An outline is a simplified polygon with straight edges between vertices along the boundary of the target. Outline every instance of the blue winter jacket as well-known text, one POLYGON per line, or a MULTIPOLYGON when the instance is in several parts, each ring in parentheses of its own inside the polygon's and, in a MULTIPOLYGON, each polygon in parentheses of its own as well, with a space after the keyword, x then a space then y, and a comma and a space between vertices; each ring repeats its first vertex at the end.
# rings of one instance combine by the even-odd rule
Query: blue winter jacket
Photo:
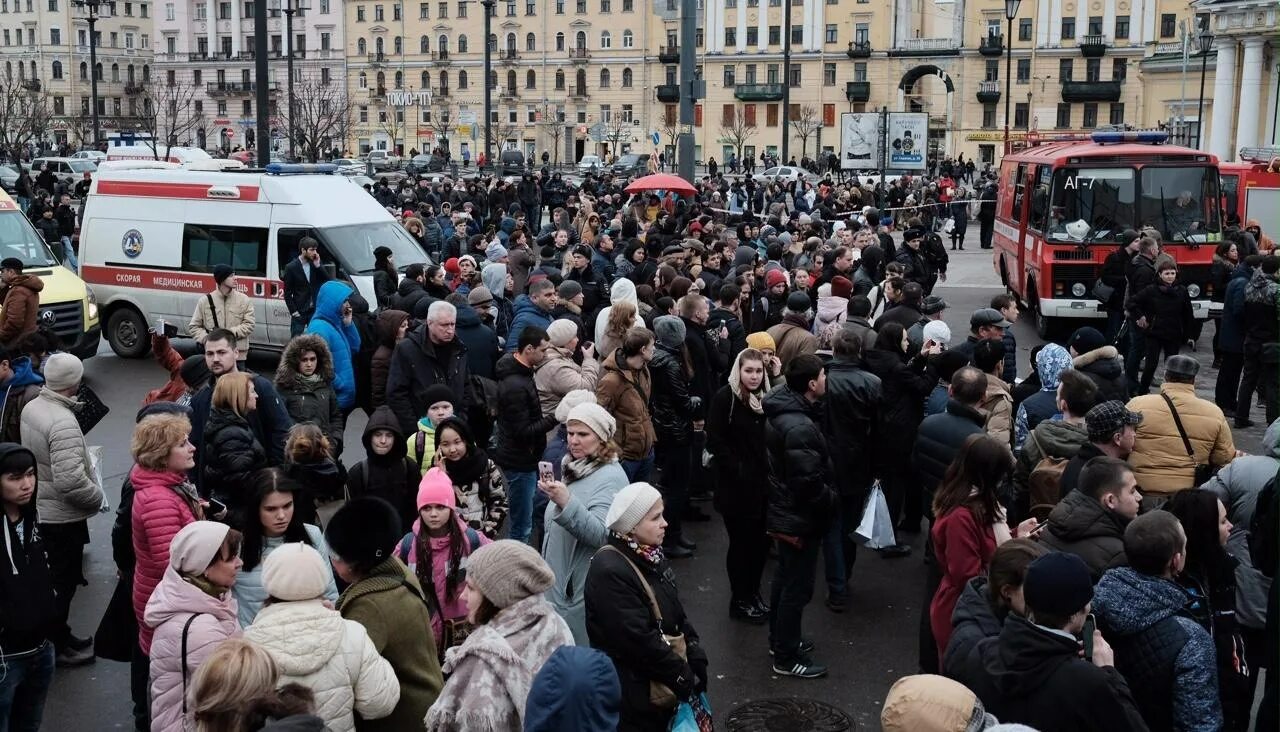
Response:
POLYGON ((509 328, 505 346, 505 353, 511 353, 515 351, 521 334, 525 328, 532 325, 546 330, 553 320, 550 313, 540 308, 526 295, 522 294, 517 297, 514 302, 514 315, 509 328))
POLYGON ((316 309, 305 332, 318 335, 325 340, 331 352, 334 366, 334 388, 337 395, 339 407, 345 411, 355 407, 356 389, 354 366, 354 358, 360 349, 361 339, 354 324, 344 324, 342 318, 342 306, 354 292, 353 286, 345 282, 332 280, 322 285, 316 297, 316 309))
POLYGON ((601 651, 581 646, 562 646, 551 655, 533 680, 526 703, 523 732, 561 732, 568 729, 577 732, 616 732, 618 725, 621 690, 617 672, 611 659, 601 651))
POLYGON ((1219 322, 1219 347, 1221 351, 1236 354, 1243 353, 1245 331, 1244 320, 1244 291, 1253 273, 1253 269, 1241 263, 1233 272, 1226 288, 1222 318, 1219 322))

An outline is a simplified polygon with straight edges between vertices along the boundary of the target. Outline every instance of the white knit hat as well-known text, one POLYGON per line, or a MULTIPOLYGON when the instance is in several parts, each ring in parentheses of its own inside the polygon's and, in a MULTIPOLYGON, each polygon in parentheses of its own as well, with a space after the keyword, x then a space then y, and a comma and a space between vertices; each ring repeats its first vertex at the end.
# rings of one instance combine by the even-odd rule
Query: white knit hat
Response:
POLYGON ((327 563, 317 550, 303 542, 285 544, 273 550, 263 563, 262 583, 269 596, 284 601, 296 601, 316 599, 324 595, 330 580, 327 563))
POLYGON ((615 496, 606 515, 606 527, 620 535, 626 535, 630 533, 661 498, 661 494, 648 482, 637 482, 624 487, 615 496))
POLYGON ((564 348, 578 335, 578 326, 570 320, 561 318, 554 321, 547 327, 547 332, 550 344, 558 348, 564 348))
POLYGON ((183 527, 171 540, 169 562, 171 567, 180 573, 196 575, 202 574, 212 563, 222 546, 230 529, 227 524, 211 521, 195 521, 183 527))
POLYGON ((594 403, 583 403, 574 407, 569 411, 566 422, 576 421, 585 425, 594 432, 599 439, 606 442, 612 439, 616 431, 616 420, 606 409, 594 403))
POLYGON ((82 361, 74 355, 69 353, 56 353, 49 356, 45 364, 43 373, 46 386, 53 391, 61 391, 76 386, 82 381, 84 369, 82 361))
POLYGON ((950 344, 952 336, 949 326, 942 320, 928 322, 923 329, 923 339, 927 341, 930 340, 945 346, 950 344))
POLYGON ((569 413, 580 404, 588 403, 596 405, 597 401, 594 392, 584 389, 575 389, 564 395, 555 410, 555 416, 558 422, 563 423, 567 422, 569 413))

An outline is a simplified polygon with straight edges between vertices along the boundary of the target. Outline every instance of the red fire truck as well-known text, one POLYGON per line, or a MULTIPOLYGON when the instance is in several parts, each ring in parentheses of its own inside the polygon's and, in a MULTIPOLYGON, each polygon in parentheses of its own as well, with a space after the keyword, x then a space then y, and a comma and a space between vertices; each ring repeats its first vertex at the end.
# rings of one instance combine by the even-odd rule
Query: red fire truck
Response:
POLYGON ((1164 249, 1179 263, 1179 280, 1189 288, 1196 318, 1207 319, 1211 313, 1209 275, 1214 249, 1221 236, 1218 158, 1205 152, 1165 144, 1167 133, 1151 131, 1098 131, 1087 137, 1031 140, 1028 148, 1005 156, 1001 163, 992 262, 1003 283, 1033 315, 1040 335, 1048 339, 1058 331, 1086 324, 1082 319, 1104 319, 1106 314, 1092 292, 1102 263, 1115 249, 1121 231, 1151 227, 1161 233, 1164 249))
POLYGON ((1225 203, 1225 214, 1236 213, 1242 224, 1252 218, 1262 223, 1265 217, 1274 219, 1275 212, 1280 210, 1280 147, 1263 148, 1245 148, 1240 151, 1240 162, 1220 164, 1221 187, 1225 203))

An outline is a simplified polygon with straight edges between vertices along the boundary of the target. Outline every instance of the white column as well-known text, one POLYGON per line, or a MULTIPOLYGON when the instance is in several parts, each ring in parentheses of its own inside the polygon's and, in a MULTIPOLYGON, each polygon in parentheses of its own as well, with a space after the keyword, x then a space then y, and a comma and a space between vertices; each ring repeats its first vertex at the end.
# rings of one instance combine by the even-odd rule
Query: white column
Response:
POLYGON ((740 0, 738 8, 736 12, 736 26, 737 44, 735 48, 735 53, 743 53, 746 49, 746 14, 745 0, 740 0))
MULTIPOLYGON (((953 7, 952 26, 952 38, 954 43, 958 46, 963 46, 965 38, 965 0, 956 0, 953 7)), ((979 41, 982 36, 977 34, 971 34, 971 40, 974 35, 979 41)))
POLYGON ((1274 146, 1280 143, 1280 136, 1277 132, 1277 114, 1280 109, 1280 98, 1278 98, 1277 82, 1280 78, 1280 59, 1274 59, 1269 69, 1269 76, 1266 82, 1269 101, 1267 107, 1265 127, 1260 136, 1260 143, 1265 146, 1274 146))
POLYGON ((767 8, 760 8, 758 14, 758 36, 756 50, 762 52, 768 48, 768 15, 767 8))
POLYGON ((1261 102, 1268 92, 1263 85, 1263 59, 1266 40, 1260 36, 1251 36, 1243 39, 1244 52, 1241 72, 1239 100, 1240 105, 1234 151, 1242 147, 1252 147, 1259 145, 1259 121, 1261 102))
POLYGON ((1239 98, 1236 93, 1235 77, 1236 57, 1236 40, 1230 36, 1216 39, 1217 51, 1215 66, 1215 80, 1213 90, 1215 103, 1213 104, 1208 151, 1224 161, 1233 160, 1231 140, 1233 130, 1232 117, 1234 106, 1230 101, 1239 98))
POLYGON ((1076 5, 1076 42, 1079 43, 1083 36, 1087 34, 1088 30, 1088 15, 1089 13, 1087 0, 1077 0, 1076 5))
POLYGON ((1048 22, 1049 22, 1049 38, 1051 43, 1059 43, 1061 40, 1061 26, 1062 0, 1051 0, 1048 22))
POLYGON ((1116 7, 1114 2, 1103 2, 1104 10, 1102 34, 1105 38, 1110 39, 1114 41, 1115 19, 1115 14, 1116 7))
MULTIPOLYGON (((1050 4, 1049 0, 1039 0, 1035 17, 1035 42, 1038 47, 1045 47, 1049 42, 1049 32, 1050 4)), ((1018 19, 1014 19, 1013 30, 1014 38, 1006 39, 1006 44, 1011 44, 1017 36, 1018 28, 1018 19)), ((1006 19, 1006 29, 1008 26, 1006 19)))
POLYGON ((1144 13, 1141 19, 1142 29, 1141 41, 1145 43, 1156 39, 1156 13, 1158 4, 1158 0, 1150 0, 1143 3, 1143 7, 1144 13))
POLYGON ((216 31, 216 12, 214 0, 205 0, 207 28, 207 38, 210 55, 216 54, 218 50, 216 31))
POLYGON ((241 38, 242 34, 241 25, 241 3, 232 1, 232 19, 231 23, 232 33, 232 51, 233 55, 238 55, 241 50, 241 38))

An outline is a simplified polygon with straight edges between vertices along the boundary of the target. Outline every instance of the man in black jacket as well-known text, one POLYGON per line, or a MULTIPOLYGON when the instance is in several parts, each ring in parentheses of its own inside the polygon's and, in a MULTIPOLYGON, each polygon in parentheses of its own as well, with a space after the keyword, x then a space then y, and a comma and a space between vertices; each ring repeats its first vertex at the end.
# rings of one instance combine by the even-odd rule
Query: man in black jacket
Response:
POLYGON ((403 434, 410 435, 416 433, 418 421, 430 406, 425 397, 426 389, 436 383, 448 386, 458 400, 458 413, 465 414, 470 404, 467 398, 467 390, 469 371, 467 346, 456 336, 457 320, 457 308, 446 301, 435 301, 431 306, 424 324, 409 332, 406 337, 397 343, 392 356, 387 377, 386 402, 393 408, 403 434))
POLYGON ((825 404, 829 440, 834 468, 835 485, 839 503, 824 542, 824 561, 828 592, 827 607, 834 612, 844 612, 847 596, 848 583, 856 558, 856 545, 849 537, 857 526, 873 479, 872 431, 878 420, 882 395, 880 378, 864 369, 861 359, 864 339, 855 331, 842 327, 836 334, 833 345, 834 360, 828 365, 825 404))
POLYGON ((762 408, 767 419, 765 437, 771 473, 766 522, 767 531, 776 539, 778 562, 771 590, 770 642, 774 673, 801 678, 818 678, 825 675, 828 668, 809 659, 814 645, 801 637, 802 612, 812 596, 815 565, 835 502, 832 473, 820 402, 826 392, 826 375, 820 357, 806 354, 793 358, 786 372, 786 385, 767 394, 762 408))
POLYGON ((1099 279, 1103 285, 1112 288, 1111 296, 1102 304, 1108 315, 1108 322, 1106 334, 1107 343, 1114 342, 1124 320, 1124 307, 1128 283, 1128 274, 1132 260, 1138 254, 1140 235, 1132 229, 1125 229, 1118 238, 1119 247, 1105 258, 1099 274, 1099 279))
POLYGON ((411 315, 415 313, 418 304, 422 301, 431 299, 425 289, 425 267, 419 263, 414 263, 407 266, 403 276, 397 287, 397 291, 391 302, 391 309, 401 310, 411 315))
POLYGON ((980 248, 985 249, 992 249, 992 244, 997 200, 995 183, 988 183, 983 189, 979 199, 979 205, 978 220, 980 224, 980 248))
POLYGON ((985 431, 986 416, 979 408, 987 393, 987 375, 974 366, 966 366, 957 370, 950 379, 949 398, 945 411, 925 418, 922 422, 917 433, 912 462, 915 466, 920 477, 926 506, 931 505, 932 495, 940 484, 947 468, 958 454, 970 436, 985 431))
POLYGON ((300 255, 286 265, 282 278, 285 304, 291 316, 291 337, 301 334, 306 327, 315 309, 315 294, 330 277, 321 266, 319 251, 319 243, 313 237, 305 236, 299 240, 300 255))
POLYGON ((924 248, 925 230, 918 228, 912 228, 904 231, 904 246, 898 250, 895 261, 903 265, 905 271, 903 278, 907 281, 919 284, 924 294, 931 292, 932 284, 936 280, 937 274, 924 248))
POLYGON ((527 542, 531 532, 534 491, 538 480, 537 465, 546 449, 546 433, 558 424, 554 415, 543 416, 533 374, 543 360, 550 343, 548 333, 540 327, 531 325, 526 327, 517 335, 515 351, 500 358, 495 368, 495 376, 498 381, 498 404, 495 431, 496 446, 490 456, 502 470, 507 482, 511 521, 510 538, 527 542))
MULTIPOLYGON (((1138 253, 1132 259, 1126 274, 1127 286, 1126 309, 1131 309, 1131 298, 1149 285, 1156 284, 1159 280, 1156 270, 1156 259, 1159 255, 1160 245, 1155 239, 1148 237, 1139 238, 1138 253)), ((1136 391, 1137 387, 1138 368, 1146 351, 1146 330, 1138 327, 1135 319, 1129 317, 1128 330, 1130 336, 1125 365, 1127 378, 1131 390, 1136 391)))
POLYGON ((706 327, 719 331, 721 327, 727 328, 728 340, 727 364, 732 365, 741 351, 745 349, 747 332, 740 318, 741 298, 741 288, 731 283, 725 283, 719 288, 716 308, 710 311, 706 327))

